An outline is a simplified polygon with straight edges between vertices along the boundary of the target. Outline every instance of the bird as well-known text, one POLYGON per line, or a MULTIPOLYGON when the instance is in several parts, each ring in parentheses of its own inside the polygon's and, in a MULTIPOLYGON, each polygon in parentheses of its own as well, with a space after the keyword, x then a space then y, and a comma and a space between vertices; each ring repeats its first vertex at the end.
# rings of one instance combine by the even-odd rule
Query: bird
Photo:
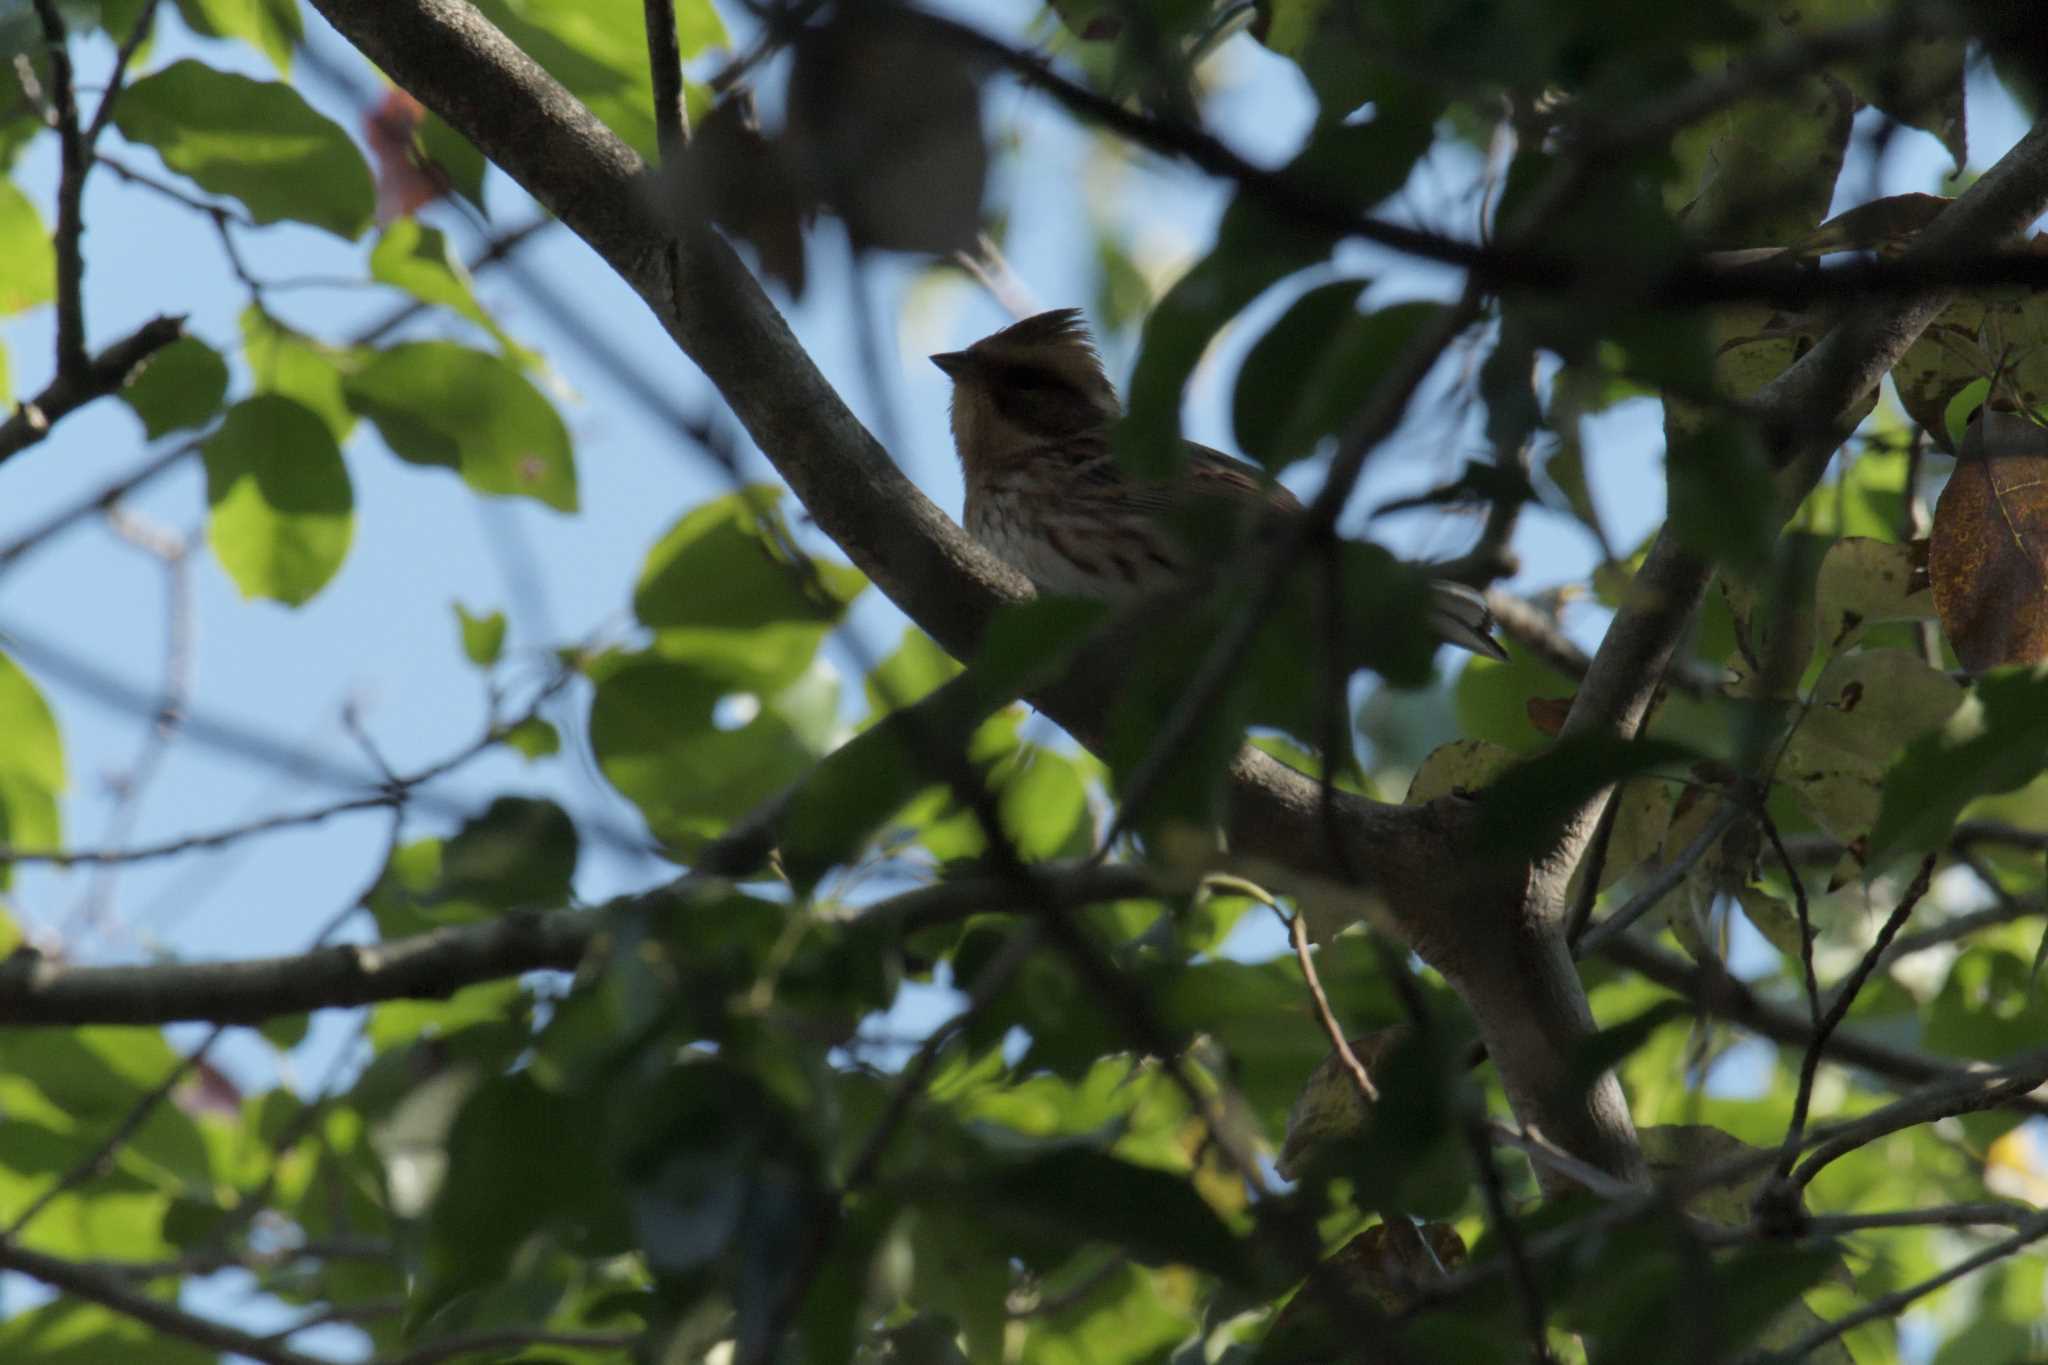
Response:
MULTIPOLYGON (((1197 586, 1213 569, 1215 557, 1188 541, 1201 513, 1226 512, 1238 530, 1275 527, 1304 512, 1295 496, 1255 467, 1196 442, 1183 441, 1185 460, 1178 476, 1159 482, 1128 473, 1113 452, 1113 432, 1123 410, 1079 309, 1065 308, 1033 314, 958 351, 933 354, 931 361, 952 380, 951 427, 966 486, 964 519, 968 532, 989 552, 1027 577, 1043 593, 1095 599, 1120 604, 1175 588, 1197 586)), ((1426 624, 1438 639, 1491 659, 1506 661, 1484 598, 1470 587, 1443 579, 1427 580, 1426 624)))

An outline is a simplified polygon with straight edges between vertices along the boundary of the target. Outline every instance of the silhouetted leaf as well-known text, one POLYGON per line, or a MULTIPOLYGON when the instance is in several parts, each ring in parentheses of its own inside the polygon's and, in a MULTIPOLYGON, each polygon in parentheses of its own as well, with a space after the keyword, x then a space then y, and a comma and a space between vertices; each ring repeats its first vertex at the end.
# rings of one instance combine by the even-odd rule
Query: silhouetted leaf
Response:
POLYGON ((973 249, 978 234, 988 155, 981 126, 979 85, 960 48, 936 40, 912 24, 894 20, 884 6, 799 31, 790 82, 788 141, 823 198, 839 213, 856 245, 943 255, 973 249))

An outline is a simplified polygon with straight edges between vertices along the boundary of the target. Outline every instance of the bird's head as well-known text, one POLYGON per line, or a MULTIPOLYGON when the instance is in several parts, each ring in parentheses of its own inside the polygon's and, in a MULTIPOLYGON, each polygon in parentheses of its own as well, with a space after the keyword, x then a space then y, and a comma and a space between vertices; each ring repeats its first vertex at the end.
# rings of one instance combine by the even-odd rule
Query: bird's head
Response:
POLYGON ((998 464, 1019 453, 1106 432, 1121 410, 1079 310, 1059 309, 1034 315, 980 340, 965 350, 932 355, 933 362, 953 380, 952 425, 959 456, 967 469, 998 464))

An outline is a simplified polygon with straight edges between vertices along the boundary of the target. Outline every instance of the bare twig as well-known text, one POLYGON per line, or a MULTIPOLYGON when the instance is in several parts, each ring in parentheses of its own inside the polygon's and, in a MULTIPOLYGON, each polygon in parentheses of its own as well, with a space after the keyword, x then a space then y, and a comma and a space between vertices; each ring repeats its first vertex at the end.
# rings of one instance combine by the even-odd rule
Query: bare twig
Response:
POLYGON ((2010 1256, 2048 1235, 2048 1213, 2040 1213, 2020 1224, 2012 1235, 1993 1243, 1943 1271, 1897 1291, 1879 1296, 1856 1310, 1808 1332, 1777 1350, 1755 1353, 1742 1359, 1741 1365, 1760 1365, 1764 1362, 1795 1362, 1807 1359, 1813 1351, 1865 1323, 1894 1316, 1919 1299, 1976 1270, 2010 1256))
POLYGON ((198 451, 203 441, 195 438, 165 451, 81 501, 60 510, 0 548, 0 572, 5 570, 27 553, 47 542, 60 532, 96 513, 105 511, 138 488, 152 481, 198 451))
POLYGON ((1680 885, 1698 862, 1709 852, 1744 813, 1740 805, 1732 801, 1725 801, 1701 830, 1673 860, 1665 865, 1624 905, 1602 920, 1592 925, 1573 948, 1576 957, 1602 951, 1680 885))
POLYGON ((88 148, 93 147, 112 116, 116 104, 125 86, 129 66, 152 32, 160 0, 145 0, 130 31, 121 41, 116 53, 113 69, 84 136, 88 148))
POLYGON ((1550 1365, 1554 1358, 1548 1344, 1547 1313, 1542 1289, 1529 1260, 1521 1229, 1508 1205, 1490 1143, 1491 1126, 1482 1119, 1466 1124, 1466 1134, 1490 1220, 1501 1239, 1530 1341, 1530 1359, 1534 1365, 1550 1365))
POLYGON ((1276 904, 1273 909, 1286 925, 1297 961, 1302 971, 1320 1022, 1336 1054, 1349 1073, 1360 1096, 1369 1104, 1377 1104, 1379 1094, 1366 1069, 1351 1047, 1345 1030, 1337 1019, 1315 969, 1303 915, 1285 915, 1276 904))
POLYGON ((1875 940, 1837 991, 1825 1015, 1818 1018, 1802 1061, 1793 1110, 1776 1169, 1780 1179, 1789 1177, 1800 1150, 1818 1066, 1829 1037, 1845 1017, 1861 989, 1881 960, 1887 947, 1929 888, 1937 857, 1930 853, 1924 858, 1917 873, 1878 932, 1875 940))
POLYGON ((2024 1099, 2048 1080, 2048 1050, 2038 1050, 1992 1066, 1973 1067, 1936 1080, 1874 1111, 1834 1127, 1822 1141, 1805 1143, 1812 1150, 1789 1178, 1793 1188, 1805 1188, 1830 1162, 1892 1133, 1947 1117, 1997 1108, 2022 1108, 2024 1099))
POLYGON ((659 153, 664 166, 671 164, 684 150, 689 134, 673 0, 644 0, 644 15, 659 153))

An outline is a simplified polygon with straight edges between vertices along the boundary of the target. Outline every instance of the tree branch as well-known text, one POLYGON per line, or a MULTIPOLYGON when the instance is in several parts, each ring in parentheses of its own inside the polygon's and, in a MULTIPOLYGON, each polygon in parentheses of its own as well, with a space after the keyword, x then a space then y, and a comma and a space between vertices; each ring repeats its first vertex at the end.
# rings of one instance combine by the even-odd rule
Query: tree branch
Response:
POLYGON ((319 1357, 308 1356, 272 1340, 186 1312, 114 1279, 57 1257, 50 1256, 0 1240, 0 1270, 14 1270, 57 1290, 60 1294, 98 1304, 166 1334, 215 1351, 235 1354, 270 1365, 332 1365, 319 1357))
POLYGON ((17 405, 15 412, 0 424, 0 463, 45 438, 57 422, 79 407, 121 389, 148 358, 184 335, 184 318, 161 315, 145 323, 133 333, 75 366, 60 366, 57 374, 39 394, 17 405))

